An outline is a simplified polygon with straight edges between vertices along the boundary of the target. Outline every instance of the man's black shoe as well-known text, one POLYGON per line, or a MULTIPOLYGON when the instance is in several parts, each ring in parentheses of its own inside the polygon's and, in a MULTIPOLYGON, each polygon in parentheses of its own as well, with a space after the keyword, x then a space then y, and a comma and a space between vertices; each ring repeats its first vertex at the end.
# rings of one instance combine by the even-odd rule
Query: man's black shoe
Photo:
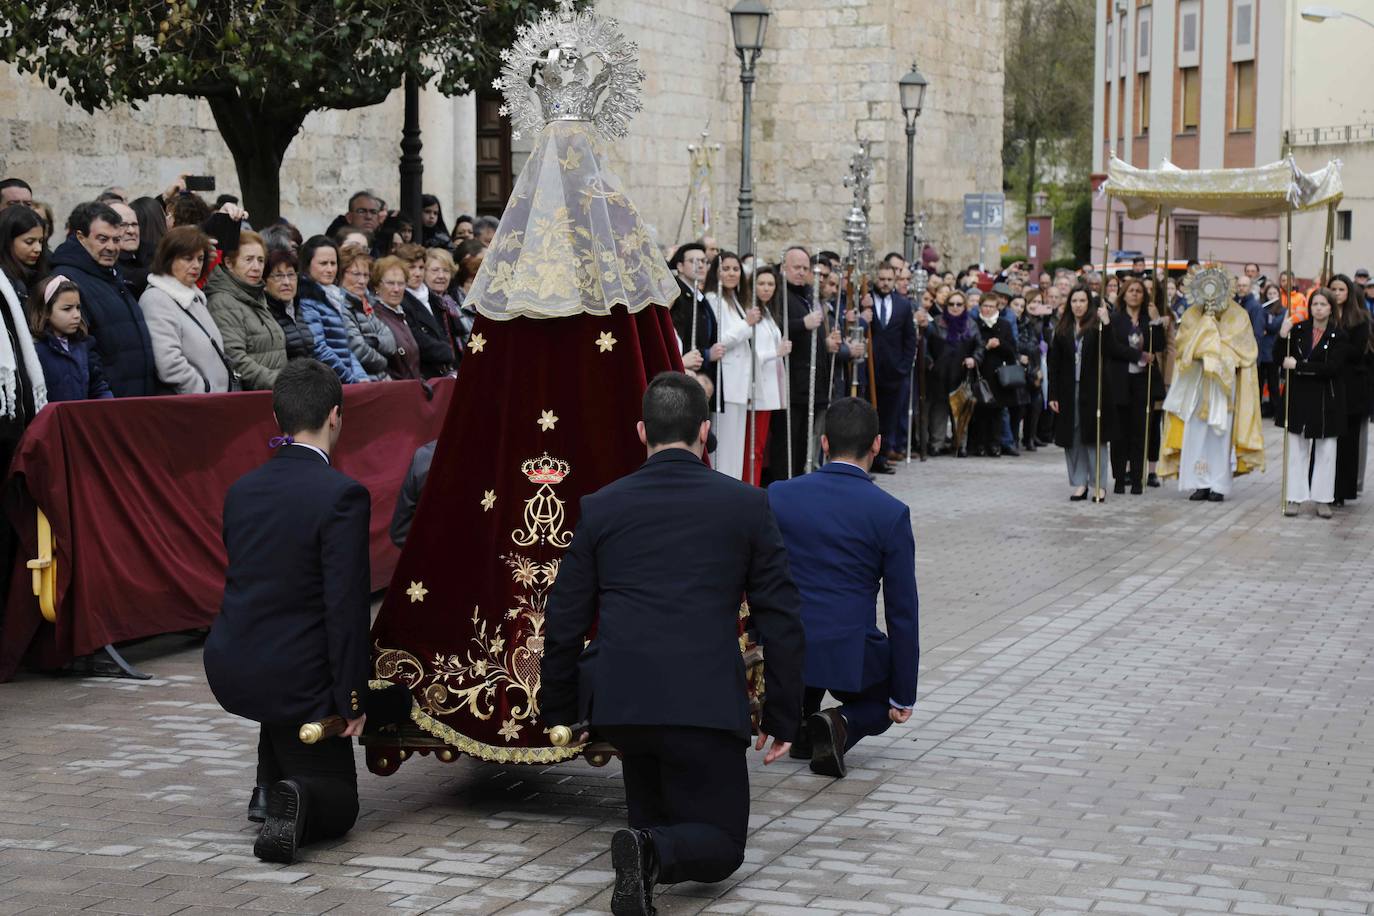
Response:
POLYGON ((254 787, 250 800, 247 817, 249 821, 260 823, 265 822, 267 815, 267 809, 268 787, 259 785, 254 787))
POLYGON ((1021 453, 1015 446, 1004 446, 1002 449, 1002 454, 1013 457, 1019 457, 1021 453))
POLYGON ((653 888, 657 878, 657 859, 650 835, 645 831, 625 827, 615 832, 611 841, 612 862, 616 875, 611 901, 611 911, 616 916, 654 916, 656 909, 652 904, 653 888))
POLYGON ((289 864, 294 861, 296 851, 302 841, 306 817, 305 792, 295 780, 282 780, 273 784, 268 793, 266 819, 254 847, 254 855, 262 861, 289 864))
POLYGON ((1149 473, 1147 481, 1147 486, 1154 488, 1159 488, 1161 485, 1161 481, 1157 474, 1153 473, 1149 473))
POLYGON ((1223 502, 1225 498, 1223 494, 1213 491, 1208 491, 1207 501, 1212 502, 1223 502))
POLYGON ((1122 480, 1117 480, 1114 485, 1113 492, 1116 494, 1125 494, 1127 485, 1124 479, 1122 480))
POLYGON ((887 474, 891 475, 896 474, 896 468, 888 463, 881 466, 874 465, 872 469, 873 473, 878 474, 887 474))
POLYGON ((1210 489, 1202 488, 1194 491, 1189 498, 1190 501, 1208 501, 1210 497, 1211 493, 1210 489))
POLYGON ((843 717, 836 707, 812 715, 806 719, 812 746, 810 769, 815 774, 841 778, 846 774, 844 756, 847 739, 847 729, 843 717))

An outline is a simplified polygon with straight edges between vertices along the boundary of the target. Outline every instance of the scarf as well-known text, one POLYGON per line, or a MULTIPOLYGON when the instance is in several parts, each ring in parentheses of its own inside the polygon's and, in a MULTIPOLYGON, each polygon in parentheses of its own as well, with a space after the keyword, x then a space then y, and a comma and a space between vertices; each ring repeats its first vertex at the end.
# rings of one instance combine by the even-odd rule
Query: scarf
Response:
POLYGON ((47 392, 44 375, 35 350, 23 307, 19 302, 17 293, 4 273, 0 270, 0 292, 9 311, 21 352, 17 357, 12 348, 8 334, 0 333, 0 417, 15 419, 20 412, 18 388, 18 357, 22 357, 24 368, 29 380, 36 414, 47 402, 47 392))
POLYGON ((966 309, 958 316, 952 316, 947 310, 944 316, 946 331, 946 339, 951 343, 957 343, 971 336, 973 330, 970 320, 970 314, 966 309))
POLYGON ((148 285, 166 294, 184 310, 189 312, 198 301, 203 306, 207 305, 204 292, 197 287, 187 287, 170 275, 149 274, 148 285))

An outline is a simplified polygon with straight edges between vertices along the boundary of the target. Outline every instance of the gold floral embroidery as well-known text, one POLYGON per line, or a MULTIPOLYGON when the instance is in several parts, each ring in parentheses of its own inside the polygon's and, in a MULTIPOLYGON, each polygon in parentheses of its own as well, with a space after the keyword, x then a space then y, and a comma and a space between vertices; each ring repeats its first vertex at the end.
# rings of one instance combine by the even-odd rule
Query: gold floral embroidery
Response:
POLYGON ((428 593, 428 589, 424 587, 423 582, 412 581, 406 590, 406 594, 410 599, 412 603, 423 602, 428 593))
POLYGON ((543 410, 540 419, 536 422, 541 428, 541 430, 546 432, 554 429, 559 419, 552 410, 543 410))
POLYGON ((468 347, 469 351, 474 354, 481 354, 486 344, 484 336, 480 333, 476 333, 471 336, 469 340, 468 347))
POLYGON ((494 507, 497 498, 494 490, 486 490, 480 503, 483 508, 484 512, 489 511, 494 507))
POLYGON ((616 338, 609 331, 601 332, 596 342, 600 352, 603 353, 611 352, 617 342, 616 338))

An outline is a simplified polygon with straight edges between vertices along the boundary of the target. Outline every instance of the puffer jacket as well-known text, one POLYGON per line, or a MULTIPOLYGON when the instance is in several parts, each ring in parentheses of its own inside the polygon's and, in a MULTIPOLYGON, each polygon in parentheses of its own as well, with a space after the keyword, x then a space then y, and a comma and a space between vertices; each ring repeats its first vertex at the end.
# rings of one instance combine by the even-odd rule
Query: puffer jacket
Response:
POLYGON ((297 303, 300 312, 307 322, 315 339, 315 357, 333 370, 344 384, 368 381, 368 375, 352 350, 350 343, 350 322, 334 304, 320 284, 303 276, 299 281, 297 303))
POLYGON ((388 379, 389 358, 395 353, 397 344, 391 330, 355 295, 339 287, 334 287, 342 294, 346 316, 350 323, 350 348, 370 379, 377 381, 388 379))
POLYGON ((270 310, 283 330, 288 360, 299 358, 314 358, 315 343, 313 335, 308 324, 302 316, 294 300, 285 302, 276 299, 269 295, 267 299, 270 310))
POLYGON ((210 313, 223 338, 225 352, 238 375, 244 390, 267 390, 271 388, 279 372, 287 363, 284 333, 268 307, 263 286, 249 286, 233 275, 227 267, 221 265, 213 270, 205 287, 210 313))

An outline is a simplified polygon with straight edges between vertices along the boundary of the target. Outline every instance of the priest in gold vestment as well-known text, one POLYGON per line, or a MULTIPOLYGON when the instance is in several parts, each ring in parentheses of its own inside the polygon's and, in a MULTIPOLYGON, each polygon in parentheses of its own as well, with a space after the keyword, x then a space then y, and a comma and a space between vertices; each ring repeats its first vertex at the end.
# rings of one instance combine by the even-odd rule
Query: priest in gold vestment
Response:
POLYGON ((1178 477, 1180 490, 1192 490, 1191 500, 1220 502, 1231 492, 1233 476, 1264 469, 1265 459, 1256 375, 1258 350, 1248 313, 1231 299, 1228 281, 1219 296, 1213 285, 1199 284, 1206 293, 1190 298, 1192 303, 1181 318, 1176 340, 1177 352, 1172 383, 1165 401, 1166 426, 1158 473, 1163 477, 1178 477))

